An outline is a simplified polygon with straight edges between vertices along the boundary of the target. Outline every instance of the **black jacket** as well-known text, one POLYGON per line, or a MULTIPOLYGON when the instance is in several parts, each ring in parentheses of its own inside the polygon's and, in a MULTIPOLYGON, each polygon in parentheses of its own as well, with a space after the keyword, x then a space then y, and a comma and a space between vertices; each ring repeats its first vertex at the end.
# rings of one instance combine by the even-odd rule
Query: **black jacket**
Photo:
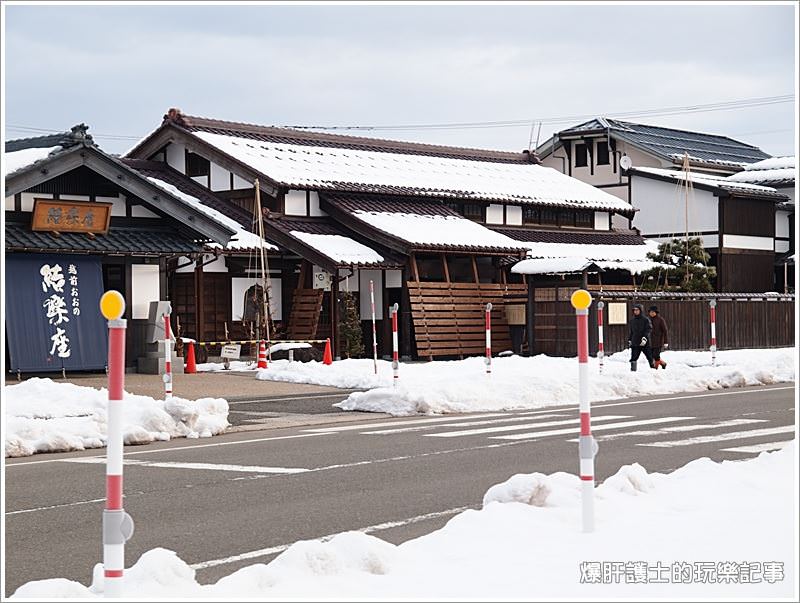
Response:
POLYGON ((629 330, 629 340, 632 346, 641 346, 641 339, 645 338, 649 341, 652 329, 652 325, 649 318, 641 314, 639 316, 635 316, 629 320, 628 324, 629 330))

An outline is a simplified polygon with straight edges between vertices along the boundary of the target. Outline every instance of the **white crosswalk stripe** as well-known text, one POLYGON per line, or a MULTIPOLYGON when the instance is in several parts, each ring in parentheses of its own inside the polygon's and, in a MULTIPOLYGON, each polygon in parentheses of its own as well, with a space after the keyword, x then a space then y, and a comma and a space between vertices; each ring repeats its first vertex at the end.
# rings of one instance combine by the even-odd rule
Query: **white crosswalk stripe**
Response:
MULTIPOLYGON (((697 417, 669 417, 641 420, 627 421, 604 424, 595 424, 598 419, 603 417, 592 417, 592 432, 602 431, 614 429, 619 429, 643 425, 648 425, 692 420, 697 417)), ((561 429, 529 432, 502 436, 491 436, 490 439, 511 440, 536 439, 547 437, 571 434, 575 434, 575 428, 570 428, 566 429, 561 429)))
MULTIPOLYGON (((453 431, 437 433, 423 434, 427 437, 434 437, 445 438, 469 436, 503 432, 507 432, 561 425, 573 425, 577 426, 580 422, 579 418, 574 418, 564 420, 529 423, 514 425, 507 425, 496 427, 489 427, 477 429, 453 431)), ((624 415, 609 415, 593 418, 593 421, 599 421, 614 420, 630 418, 630 416, 624 415)), ((567 429, 565 433, 574 433, 575 427, 567 429)))
POLYGON ((785 447, 793 441, 792 439, 775 442, 736 447, 722 449, 722 451, 756 454, 767 451, 774 451, 779 450, 785 447))
MULTIPOLYGON (((393 434, 420 431, 433 428, 456 427, 466 427, 523 421, 530 421, 532 417, 525 415, 516 416, 497 419, 492 419, 477 421, 466 421, 466 422, 417 425, 409 427, 386 429, 361 432, 364 434, 371 435, 389 435, 393 434)), ((562 414, 545 414, 537 417, 539 419, 565 417, 568 415, 562 414)))
POLYGON ((734 432, 705 436, 701 436, 680 440, 665 441, 642 443, 638 443, 637 446, 660 447, 673 447, 694 445, 722 441, 751 438, 794 432, 794 425, 787 425, 779 427, 734 432))
MULTIPOLYGON (((600 442, 623 438, 656 436, 679 432, 684 432, 702 430, 720 429, 728 427, 734 427, 749 424, 769 422, 765 419, 733 419, 735 420, 725 421, 709 424, 701 424, 670 426, 652 430, 645 430, 607 434, 602 435, 596 438, 600 442)), ((578 442, 578 438, 573 438, 566 441, 573 442, 578 442)))
MULTIPOLYGON (((388 426, 402 426, 433 423, 451 422, 456 421, 458 417, 444 417, 417 419, 406 419, 394 421, 387 421, 372 423, 362 423, 350 425, 309 429, 304 429, 303 432, 320 433, 329 433, 387 427, 388 426)), ((507 413, 485 413, 466 415, 460 417, 464 420, 495 417, 502 417, 507 416, 507 413)))

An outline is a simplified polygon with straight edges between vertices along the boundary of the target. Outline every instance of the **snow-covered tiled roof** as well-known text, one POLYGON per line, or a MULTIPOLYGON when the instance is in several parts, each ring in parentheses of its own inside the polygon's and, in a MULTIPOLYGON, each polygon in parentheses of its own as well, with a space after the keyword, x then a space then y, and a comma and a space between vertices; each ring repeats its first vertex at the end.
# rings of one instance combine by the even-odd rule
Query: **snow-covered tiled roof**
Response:
POLYGON ((307 245, 315 249, 338 264, 345 264, 368 265, 383 262, 384 258, 377 251, 346 236, 335 234, 318 234, 292 230, 289 234, 302 241, 307 245))
POLYGON ((767 185, 783 185, 792 184, 796 181, 797 165, 797 160, 796 156, 786 156, 782 157, 774 157, 748 165, 744 171, 729 176, 728 180, 734 182, 767 185))
POLYGON ((53 146, 49 147, 35 147, 23 149, 11 152, 4 152, 2 161, 4 178, 15 172, 27 167, 38 161, 45 159, 50 155, 62 150, 62 146, 53 146))
POLYGON ((647 258, 647 253, 658 253, 658 243, 646 239, 642 245, 573 244, 530 242, 525 243, 529 250, 528 257, 512 266, 512 272, 523 274, 555 274, 580 272, 588 266, 594 264, 605 270, 616 269, 624 270, 636 274, 661 265, 647 258))
POLYGON ((445 247, 483 249, 522 250, 526 247, 521 243, 470 220, 457 215, 438 215, 385 212, 354 211, 352 216, 374 228, 414 246, 429 247, 445 247))
MULTIPOLYGON (((236 250, 259 249, 263 240, 256 234, 245 230, 242 225, 218 211, 206 205, 196 198, 180 190, 172 184, 147 175, 147 180, 172 195, 204 213, 219 223, 235 231, 234 235, 227 244, 225 248, 229 250, 236 250)), ((277 247, 265 240, 263 244, 265 249, 277 251, 277 247)))
POLYGON ((554 169, 534 164, 509 163, 434 156, 264 141, 197 130, 194 135, 255 170, 288 187, 324 190, 400 194, 419 196, 491 200, 566 206, 625 212, 631 212, 631 206, 620 199, 581 181, 563 174, 554 169))
MULTIPOLYGON (((733 181, 727 177, 695 172, 689 172, 689 180, 694 184, 699 184, 719 188, 723 190, 749 192, 761 196, 786 197, 774 188, 766 186, 733 181)), ((637 174, 651 174, 656 176, 667 177, 677 182, 686 183, 686 175, 683 171, 649 167, 635 167, 630 170, 631 173, 637 174)))

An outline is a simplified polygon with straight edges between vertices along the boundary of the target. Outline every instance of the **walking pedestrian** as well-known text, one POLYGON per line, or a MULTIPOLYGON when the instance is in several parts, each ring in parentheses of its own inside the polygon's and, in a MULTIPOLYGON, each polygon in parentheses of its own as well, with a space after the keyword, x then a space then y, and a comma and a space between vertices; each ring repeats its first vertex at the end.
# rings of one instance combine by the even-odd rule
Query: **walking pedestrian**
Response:
POLYGON ((629 339, 628 344, 631 349, 631 360, 630 358, 631 371, 636 371, 639 356, 643 352, 651 368, 654 366, 653 359, 651 354, 650 341, 652 326, 650 319, 643 314, 643 307, 640 303, 633 306, 633 317, 628 321, 629 333, 629 339))
POLYGON ((653 368, 658 369, 660 365, 665 370, 668 364, 660 358, 661 350, 669 348, 668 328, 666 322, 660 315, 658 307, 654 305, 649 308, 648 312, 652 326, 652 331, 650 339, 650 344, 653 361, 653 368))

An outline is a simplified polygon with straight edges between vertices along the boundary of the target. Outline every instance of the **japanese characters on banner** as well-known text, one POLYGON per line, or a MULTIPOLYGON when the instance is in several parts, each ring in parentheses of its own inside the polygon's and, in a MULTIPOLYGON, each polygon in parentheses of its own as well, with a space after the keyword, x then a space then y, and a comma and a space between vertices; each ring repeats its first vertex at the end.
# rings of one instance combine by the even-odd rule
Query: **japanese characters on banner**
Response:
POLYGON ((14 254, 7 256, 6 321, 11 370, 30 371, 90 370, 105 368, 107 350, 106 327, 97 307, 103 288, 101 267, 99 259, 65 255, 14 254))

